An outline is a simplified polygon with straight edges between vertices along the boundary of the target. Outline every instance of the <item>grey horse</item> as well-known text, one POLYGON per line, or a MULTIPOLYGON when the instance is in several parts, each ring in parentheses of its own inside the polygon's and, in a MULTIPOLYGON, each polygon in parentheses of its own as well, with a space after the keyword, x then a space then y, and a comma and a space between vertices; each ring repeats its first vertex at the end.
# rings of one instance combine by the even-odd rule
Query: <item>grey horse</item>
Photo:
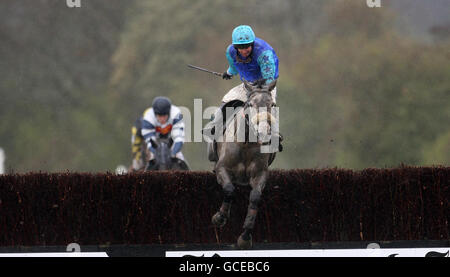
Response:
POLYGON ((222 186, 224 197, 220 210, 212 218, 212 223, 218 227, 223 227, 230 216, 230 209, 234 196, 235 185, 250 185, 252 189, 250 193, 248 209, 243 228, 244 229, 237 242, 237 246, 242 249, 252 248, 252 238, 251 234, 255 223, 258 207, 268 176, 268 167, 273 160, 276 151, 262 151, 264 147, 270 147, 276 139, 275 145, 269 149, 278 149, 278 128, 273 128, 277 122, 277 117, 272 115, 275 105, 272 98, 271 93, 276 84, 275 82, 268 85, 262 85, 262 82, 250 83, 244 81, 244 85, 247 91, 247 103, 233 114, 233 120, 227 120, 226 127, 221 141, 217 141, 217 151, 218 159, 215 167, 215 171, 218 183, 222 186))

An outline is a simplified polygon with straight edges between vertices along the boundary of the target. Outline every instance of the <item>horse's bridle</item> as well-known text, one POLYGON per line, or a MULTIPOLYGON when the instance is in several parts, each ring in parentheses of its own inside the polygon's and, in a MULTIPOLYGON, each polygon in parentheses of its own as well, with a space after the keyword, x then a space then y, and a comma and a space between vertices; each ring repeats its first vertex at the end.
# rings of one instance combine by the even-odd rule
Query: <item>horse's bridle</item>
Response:
MULTIPOLYGON (((251 96, 255 94, 256 93, 265 93, 269 94, 269 97, 272 97, 271 91, 267 90, 260 90, 248 91, 247 89, 247 100, 244 104, 243 108, 243 112, 245 109, 253 107, 250 104, 251 96)), ((249 140, 249 129, 252 129, 253 134, 257 137, 258 135, 257 131, 254 129, 253 125, 250 121, 248 113, 244 112, 244 116, 246 124, 249 127, 245 129, 245 142, 246 144, 249 140)), ((265 142, 260 145, 268 145, 272 142, 270 140, 267 142, 265 142)), ((275 107, 277 105, 272 101, 271 107, 275 107)))

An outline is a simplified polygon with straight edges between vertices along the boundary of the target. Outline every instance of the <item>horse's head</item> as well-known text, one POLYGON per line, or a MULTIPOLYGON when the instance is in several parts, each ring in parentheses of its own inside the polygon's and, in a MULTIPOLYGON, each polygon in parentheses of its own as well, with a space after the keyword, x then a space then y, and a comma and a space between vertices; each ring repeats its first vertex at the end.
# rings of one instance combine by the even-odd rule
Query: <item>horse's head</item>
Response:
POLYGON ((156 150, 154 154, 155 155, 155 159, 156 167, 158 170, 167 170, 171 169, 172 165, 171 157, 170 155, 171 147, 170 139, 160 138, 155 141, 152 140, 152 144, 155 150, 156 150))
POLYGON ((276 105, 274 104, 271 92, 276 86, 276 80, 265 86, 265 80, 261 80, 256 82, 250 83, 244 80, 244 85, 248 93, 248 99, 245 105, 248 110, 251 110, 246 114, 249 114, 249 124, 252 129, 256 131, 257 135, 257 141, 261 144, 269 142, 271 138, 272 125, 276 123, 276 118, 272 114, 272 108, 276 105))

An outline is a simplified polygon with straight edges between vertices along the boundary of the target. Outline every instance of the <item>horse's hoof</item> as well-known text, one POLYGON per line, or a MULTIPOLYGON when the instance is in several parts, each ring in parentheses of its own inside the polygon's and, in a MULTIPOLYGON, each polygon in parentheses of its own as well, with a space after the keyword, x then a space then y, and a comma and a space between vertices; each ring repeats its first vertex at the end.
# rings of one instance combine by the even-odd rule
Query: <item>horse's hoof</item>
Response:
POLYGON ((249 240, 245 240, 243 237, 243 235, 240 235, 237 242, 237 245, 239 249, 248 249, 252 248, 252 237, 250 233, 249 236, 249 240))
POLYGON ((215 226, 220 228, 224 226, 225 225, 227 221, 227 217, 222 213, 221 212, 217 212, 212 218, 212 222, 215 226))

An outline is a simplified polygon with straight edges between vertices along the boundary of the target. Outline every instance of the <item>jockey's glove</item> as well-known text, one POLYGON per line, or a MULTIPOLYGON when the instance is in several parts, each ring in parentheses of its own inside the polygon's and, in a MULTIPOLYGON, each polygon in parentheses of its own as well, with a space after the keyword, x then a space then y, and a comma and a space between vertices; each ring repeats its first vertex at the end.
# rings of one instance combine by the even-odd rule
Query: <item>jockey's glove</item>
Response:
POLYGON ((222 78, 228 80, 229 80, 234 76, 227 73, 229 72, 226 71, 222 74, 222 78))

